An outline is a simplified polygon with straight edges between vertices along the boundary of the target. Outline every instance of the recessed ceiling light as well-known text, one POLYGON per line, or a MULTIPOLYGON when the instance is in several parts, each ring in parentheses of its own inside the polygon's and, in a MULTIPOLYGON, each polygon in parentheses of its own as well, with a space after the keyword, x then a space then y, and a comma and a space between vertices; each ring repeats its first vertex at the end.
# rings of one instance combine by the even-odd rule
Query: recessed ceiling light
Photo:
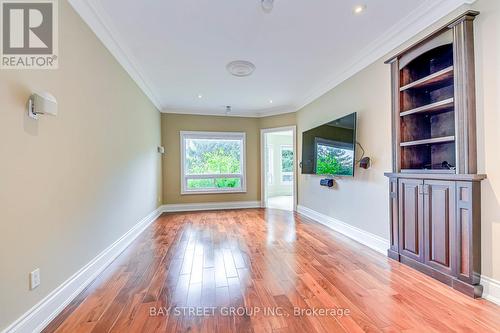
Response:
POLYGON ((367 6, 365 5, 358 5, 353 8, 354 15, 355 14, 360 14, 366 10, 367 6))
POLYGON ((240 77, 245 77, 250 75, 254 72, 255 68, 256 68, 254 64, 248 61, 241 60, 237 60, 229 63, 226 67, 229 73, 235 76, 240 77))
POLYGON ((261 4, 262 8, 265 13, 269 13, 273 10, 274 4, 274 0, 261 0, 261 4))
POLYGON ((273 102, 273 100, 270 100, 269 103, 272 104, 273 102))
POLYGON ((203 95, 199 94, 198 97, 199 99, 203 98, 203 95))

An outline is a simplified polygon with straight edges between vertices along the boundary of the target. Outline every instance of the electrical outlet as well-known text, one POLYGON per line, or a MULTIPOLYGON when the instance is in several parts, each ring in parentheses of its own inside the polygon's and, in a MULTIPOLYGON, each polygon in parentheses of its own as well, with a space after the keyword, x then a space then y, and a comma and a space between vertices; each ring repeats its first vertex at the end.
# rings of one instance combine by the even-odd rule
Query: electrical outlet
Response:
POLYGON ((40 285, 41 281, 40 273, 40 269, 36 268, 38 269, 36 269, 30 273, 30 290, 32 290, 36 288, 40 285))

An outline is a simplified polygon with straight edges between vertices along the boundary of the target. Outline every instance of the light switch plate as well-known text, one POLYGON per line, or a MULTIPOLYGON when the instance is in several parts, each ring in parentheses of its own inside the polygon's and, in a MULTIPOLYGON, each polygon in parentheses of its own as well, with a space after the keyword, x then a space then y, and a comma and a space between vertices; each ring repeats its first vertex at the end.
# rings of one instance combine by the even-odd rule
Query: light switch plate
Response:
POLYGON ((40 269, 36 268, 38 269, 36 269, 30 273, 30 290, 32 290, 36 288, 40 285, 41 281, 40 273, 40 269))

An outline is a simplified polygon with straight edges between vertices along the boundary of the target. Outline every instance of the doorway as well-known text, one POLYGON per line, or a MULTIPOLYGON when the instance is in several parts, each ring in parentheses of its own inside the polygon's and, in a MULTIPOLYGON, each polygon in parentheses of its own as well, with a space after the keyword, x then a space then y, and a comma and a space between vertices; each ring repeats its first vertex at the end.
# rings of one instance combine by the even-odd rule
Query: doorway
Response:
POLYGON ((261 129, 261 189, 262 207, 292 211, 296 211, 296 130, 295 126, 266 129, 261 129))

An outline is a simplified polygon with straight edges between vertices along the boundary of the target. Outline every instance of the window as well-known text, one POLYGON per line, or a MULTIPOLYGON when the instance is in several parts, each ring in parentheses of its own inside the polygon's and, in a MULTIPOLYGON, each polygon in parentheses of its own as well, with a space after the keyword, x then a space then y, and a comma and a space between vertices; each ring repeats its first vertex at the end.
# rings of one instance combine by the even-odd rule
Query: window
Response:
POLYGON ((198 194, 209 193, 242 192, 246 192, 245 157, 245 133, 233 132, 191 132, 181 131, 181 194, 198 194))
POLYGON ((293 182, 294 159, 292 146, 281 146, 280 152, 281 166, 281 182, 284 183, 289 183, 293 182))

